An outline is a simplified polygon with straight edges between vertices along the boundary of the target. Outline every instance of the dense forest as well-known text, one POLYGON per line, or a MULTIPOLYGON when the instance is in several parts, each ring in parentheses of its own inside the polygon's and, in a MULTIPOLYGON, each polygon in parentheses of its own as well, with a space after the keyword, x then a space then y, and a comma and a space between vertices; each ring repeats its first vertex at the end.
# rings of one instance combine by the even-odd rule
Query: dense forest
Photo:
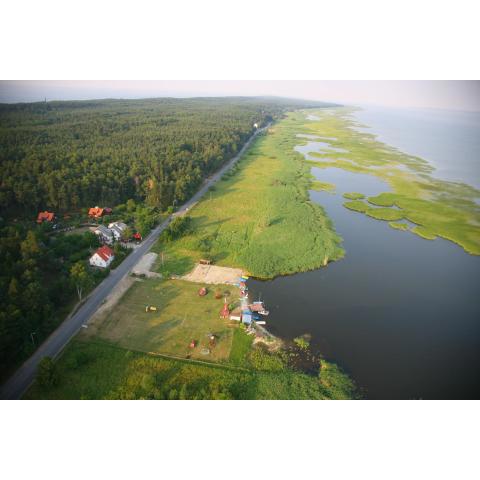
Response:
MULTIPOLYGON (((261 125, 282 115, 285 110, 326 104, 271 98, 244 98, 157 99, 50 102, 0 105, 0 379, 4 378, 20 362, 28 356, 68 313, 77 300, 78 291, 88 292, 106 273, 86 269, 88 256, 99 243, 91 232, 71 235, 53 233, 49 225, 36 225, 34 221, 39 210, 52 210, 58 214, 78 215, 88 207, 98 205, 115 207, 113 211, 143 234, 147 233, 161 213, 185 200, 197 189, 204 178, 217 169, 237 152, 253 132, 255 123, 261 125)), ((123 252, 116 251, 119 259, 123 252)))
POLYGON ((305 102, 291 102, 272 99, 226 98, 222 99, 171 99, 58 102, 6 105, 0 105, 0 215, 5 216, 18 213, 33 216, 40 209, 48 208, 57 211, 66 211, 84 206, 114 205, 130 199, 146 200, 149 205, 165 209, 175 201, 181 202, 190 196, 205 176, 217 169, 224 161, 234 155, 254 130, 254 123, 263 124, 271 118, 280 115, 285 108, 308 106, 305 102))

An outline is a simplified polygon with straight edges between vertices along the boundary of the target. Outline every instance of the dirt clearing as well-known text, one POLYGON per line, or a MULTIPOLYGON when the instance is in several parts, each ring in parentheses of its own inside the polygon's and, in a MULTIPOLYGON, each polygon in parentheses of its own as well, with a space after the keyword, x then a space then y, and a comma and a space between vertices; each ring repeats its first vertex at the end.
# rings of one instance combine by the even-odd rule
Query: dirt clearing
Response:
POLYGON ((237 284, 239 277, 243 275, 243 270, 236 268, 225 267, 210 265, 204 265, 198 264, 191 272, 181 278, 182 280, 199 283, 212 284, 237 284))

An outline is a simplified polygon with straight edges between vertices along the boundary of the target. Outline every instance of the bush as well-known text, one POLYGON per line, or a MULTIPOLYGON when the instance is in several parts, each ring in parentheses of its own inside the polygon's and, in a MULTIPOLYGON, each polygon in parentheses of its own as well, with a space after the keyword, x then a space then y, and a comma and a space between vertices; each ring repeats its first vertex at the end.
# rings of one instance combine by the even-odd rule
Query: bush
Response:
POLYGON ((298 347, 302 350, 308 350, 310 343, 307 337, 305 336, 301 336, 299 337, 295 337, 293 341, 297 347, 298 347))
POLYGON ((278 354, 269 353, 258 348, 250 353, 249 359, 251 364, 254 369, 262 371, 282 371, 286 368, 285 363, 282 359, 278 354))
POLYGON ((37 381, 41 387, 51 387, 55 385, 58 381, 58 374, 57 370, 56 365, 51 357, 44 357, 39 363, 37 373, 37 381))
POLYGON ((176 217, 170 224, 166 230, 162 233, 162 237, 165 241, 169 242, 179 238, 184 235, 189 231, 191 224, 191 218, 188 216, 184 216, 180 217, 176 217))

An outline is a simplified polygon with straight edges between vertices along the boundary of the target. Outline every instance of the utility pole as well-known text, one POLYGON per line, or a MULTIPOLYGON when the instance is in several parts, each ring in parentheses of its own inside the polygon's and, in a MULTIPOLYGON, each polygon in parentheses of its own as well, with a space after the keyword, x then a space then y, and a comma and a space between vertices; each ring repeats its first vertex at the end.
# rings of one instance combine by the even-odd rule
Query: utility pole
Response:
POLYGON ((33 335, 36 335, 36 332, 31 332, 31 338, 33 346, 35 347, 35 344, 33 335))

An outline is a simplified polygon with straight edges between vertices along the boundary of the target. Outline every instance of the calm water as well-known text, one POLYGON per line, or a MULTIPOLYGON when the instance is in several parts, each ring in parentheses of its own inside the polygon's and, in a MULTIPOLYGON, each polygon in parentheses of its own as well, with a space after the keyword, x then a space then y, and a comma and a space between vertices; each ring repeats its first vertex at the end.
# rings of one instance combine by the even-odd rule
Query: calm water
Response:
POLYGON ((366 130, 376 134, 379 140, 412 155, 420 156, 431 163, 436 168, 434 176, 446 180, 464 182, 480 189, 480 112, 455 112, 440 110, 405 110, 369 107, 355 113, 355 117, 362 123, 371 127, 366 130))
POLYGON ((326 358, 336 361, 349 372, 370 398, 479 398, 480 380, 480 258, 469 255, 453 243, 444 240, 426 241, 408 232, 394 230, 385 222, 378 221, 344 208, 342 194, 351 191, 360 191, 372 195, 388 190, 388 186, 374 177, 347 172, 333 168, 323 169, 313 168, 312 172, 319 180, 337 184, 337 193, 311 192, 312 199, 324 206, 344 240, 345 258, 323 269, 276 279, 268 282, 248 281, 251 293, 264 299, 271 311, 267 324, 272 332, 289 339, 305 333, 312 333, 312 344, 320 350, 326 358))

